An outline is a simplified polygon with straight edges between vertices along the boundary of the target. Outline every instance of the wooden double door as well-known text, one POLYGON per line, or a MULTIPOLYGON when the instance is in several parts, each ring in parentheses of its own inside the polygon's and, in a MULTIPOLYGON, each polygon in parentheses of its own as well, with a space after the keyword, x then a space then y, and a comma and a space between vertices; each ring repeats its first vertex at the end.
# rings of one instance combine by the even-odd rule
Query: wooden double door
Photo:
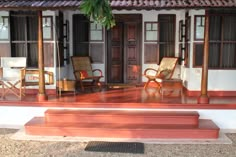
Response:
POLYGON ((142 15, 138 14, 129 15, 115 15, 116 22, 116 26, 109 30, 107 34, 107 83, 128 83, 135 84, 140 83, 141 79, 141 52, 142 46, 141 48, 142 34, 142 15))

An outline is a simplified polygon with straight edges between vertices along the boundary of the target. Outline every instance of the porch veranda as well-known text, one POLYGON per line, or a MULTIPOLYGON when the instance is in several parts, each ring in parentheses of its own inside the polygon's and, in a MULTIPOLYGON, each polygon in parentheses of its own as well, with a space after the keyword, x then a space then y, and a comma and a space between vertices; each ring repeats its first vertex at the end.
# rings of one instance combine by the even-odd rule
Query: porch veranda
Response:
POLYGON ((92 92, 88 90, 82 93, 78 92, 75 96, 73 92, 66 92, 60 97, 57 95, 48 95, 48 100, 42 101, 38 101, 37 96, 33 94, 28 94, 20 100, 15 96, 10 94, 5 96, 5 98, 0 98, 0 106, 11 106, 34 107, 49 107, 72 108, 76 108, 80 109, 91 108, 99 109, 99 108, 122 109, 236 109, 236 97, 225 97, 221 96, 215 97, 210 97, 210 102, 207 104, 198 104, 197 101, 198 97, 193 97, 188 96, 183 92, 182 97, 176 92, 167 92, 162 98, 156 88, 151 87, 146 90, 142 87, 129 87, 131 88, 111 89, 103 89, 101 92, 97 91, 92 92))

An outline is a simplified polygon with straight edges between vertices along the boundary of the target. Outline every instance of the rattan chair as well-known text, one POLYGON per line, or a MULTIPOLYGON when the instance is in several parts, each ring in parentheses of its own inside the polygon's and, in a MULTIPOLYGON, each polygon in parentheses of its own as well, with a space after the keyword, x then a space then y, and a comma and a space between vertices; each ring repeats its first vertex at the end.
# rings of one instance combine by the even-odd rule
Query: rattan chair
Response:
POLYGON ((90 57, 86 57, 72 56, 71 59, 72 61, 73 71, 76 81, 76 83, 79 83, 79 85, 82 91, 84 91, 86 87, 87 88, 92 88, 96 87, 100 89, 101 91, 101 86, 100 79, 103 77, 102 72, 100 69, 92 69, 92 67, 90 57))
POLYGON ((158 69, 149 68, 145 69, 144 74, 144 75, 147 79, 147 81, 144 86, 145 90, 147 88, 150 82, 155 82, 159 89, 161 86, 161 82, 164 80, 173 78, 172 77, 178 60, 178 58, 174 57, 164 57, 161 61, 159 66, 158 69))

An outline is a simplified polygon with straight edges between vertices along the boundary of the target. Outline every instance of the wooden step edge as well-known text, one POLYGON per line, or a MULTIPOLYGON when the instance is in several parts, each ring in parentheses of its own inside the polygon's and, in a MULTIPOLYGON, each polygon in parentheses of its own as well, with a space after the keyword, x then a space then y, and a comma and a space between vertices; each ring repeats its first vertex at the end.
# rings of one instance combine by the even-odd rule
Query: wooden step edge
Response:
POLYGON ((152 125, 159 124, 176 124, 180 125, 183 124, 188 125, 197 126, 199 121, 198 122, 198 117, 167 117, 143 116, 127 116, 129 115, 123 116, 118 116, 120 115, 113 116, 107 117, 109 116, 92 116, 90 117, 86 115, 81 116, 67 115, 66 116, 60 115, 62 116, 54 115, 49 115, 45 117, 45 122, 48 123, 52 122, 61 123, 108 123, 127 124, 154 124, 152 125))
POLYGON ((35 117, 25 124, 25 126, 33 126, 56 127, 61 127, 82 128, 99 129, 103 128, 114 129, 147 129, 145 130, 152 129, 157 129, 155 130, 162 129, 180 129, 178 130, 184 129, 193 130, 198 129, 202 130, 206 129, 211 130, 219 130, 219 128, 213 121, 209 120, 200 120, 198 126, 181 125, 161 124, 157 125, 149 124, 124 124, 104 123, 46 123, 44 117, 35 117))
POLYGON ((106 115, 141 115, 158 116, 195 116, 199 117, 199 115, 197 111, 160 111, 132 111, 114 110, 79 110, 61 109, 49 109, 45 111, 45 115, 49 115, 51 114, 56 115, 60 114, 69 115, 106 115))
POLYGON ((35 118, 28 122, 25 126, 25 130, 27 134, 32 135, 55 136, 70 136, 93 137, 110 137, 114 138, 118 137, 123 138, 194 138, 201 139, 199 138, 215 139, 219 137, 219 128, 211 121, 201 121, 198 128, 170 128, 164 127, 166 128, 154 128, 150 126, 149 127, 145 126, 142 128, 124 128, 124 126, 120 126, 104 125, 108 127, 107 128, 103 126, 98 126, 83 124, 79 126, 72 124, 64 124, 63 126, 59 125, 58 126, 54 123, 45 125, 43 117, 39 118, 35 118), (205 128, 206 124, 208 126, 205 128))

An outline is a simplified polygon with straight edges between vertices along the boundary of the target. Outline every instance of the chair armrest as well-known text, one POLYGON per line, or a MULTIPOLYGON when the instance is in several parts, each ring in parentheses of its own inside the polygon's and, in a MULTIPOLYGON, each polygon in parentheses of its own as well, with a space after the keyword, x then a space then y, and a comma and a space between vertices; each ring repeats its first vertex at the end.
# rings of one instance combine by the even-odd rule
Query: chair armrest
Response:
POLYGON ((157 74, 158 70, 151 68, 147 68, 146 70, 145 68, 144 75, 147 75, 147 72, 150 71, 155 71, 157 74))
MULTIPOLYGON (((44 74, 46 78, 47 76, 47 81, 45 78, 45 85, 53 85, 54 83, 54 79, 53 72, 48 71, 44 71, 44 74)), ((39 79, 39 70, 37 69, 26 69, 25 72, 24 76, 25 74, 25 76, 28 75, 34 75, 35 78, 39 79)), ((25 81, 26 86, 34 86, 39 84, 39 82, 37 81, 33 82, 27 81, 29 82, 25 81)))
POLYGON ((101 77, 102 75, 103 77, 102 72, 100 69, 93 69, 92 72, 94 72, 98 71, 101 77))
POLYGON ((53 85, 54 83, 54 77, 53 72, 49 71, 44 71, 45 74, 48 75, 48 82, 45 83, 48 85, 53 85))
POLYGON ((25 80, 26 72, 26 68, 21 68, 20 71, 20 76, 22 80, 25 80))
POLYGON ((21 86, 25 86, 26 82, 25 84, 26 80, 25 82, 26 70, 26 68, 21 68, 20 71, 20 82, 21 86))

